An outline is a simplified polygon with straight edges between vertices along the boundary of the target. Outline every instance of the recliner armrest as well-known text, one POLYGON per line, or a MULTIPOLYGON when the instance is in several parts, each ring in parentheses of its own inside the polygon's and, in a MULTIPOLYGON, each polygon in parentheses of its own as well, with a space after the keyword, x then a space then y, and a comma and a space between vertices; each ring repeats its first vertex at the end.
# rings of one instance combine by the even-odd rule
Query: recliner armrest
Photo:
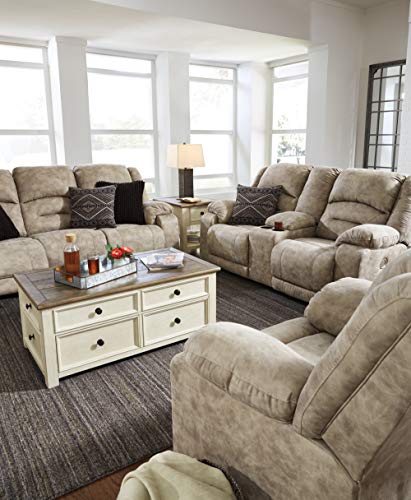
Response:
POLYGON ((351 317, 366 294, 370 287, 372 282, 364 279, 346 277, 334 282, 328 284, 315 294, 310 301, 304 312, 305 317, 319 332, 326 332, 335 336, 339 334, 351 317))
POLYGON ((208 206, 208 212, 216 215, 219 223, 227 223, 231 217, 235 203, 235 200, 217 200, 212 202, 208 206))
POLYGON ((299 395, 313 368, 311 364, 280 341, 264 333, 242 325, 231 323, 219 323, 209 325, 194 333, 185 345, 184 357, 189 366, 202 377, 237 399, 261 413, 271 418, 286 422, 292 421, 299 395))
POLYGON ((151 225, 156 224, 156 220, 157 216, 163 215, 172 214, 173 212, 171 205, 161 201, 150 200, 143 203, 144 209, 144 213, 146 224, 151 225))
POLYGON ((283 212, 277 213, 273 215, 266 219, 265 224, 267 225, 274 226, 276 222, 282 222, 284 230, 296 230, 303 229, 316 226, 316 221, 314 217, 308 214, 301 212, 292 211, 283 212))
POLYGON ((394 228, 389 226, 376 224, 362 224, 354 227, 342 233, 336 240, 336 246, 342 245, 343 243, 372 249, 387 248, 396 245, 400 240, 400 233, 394 228))

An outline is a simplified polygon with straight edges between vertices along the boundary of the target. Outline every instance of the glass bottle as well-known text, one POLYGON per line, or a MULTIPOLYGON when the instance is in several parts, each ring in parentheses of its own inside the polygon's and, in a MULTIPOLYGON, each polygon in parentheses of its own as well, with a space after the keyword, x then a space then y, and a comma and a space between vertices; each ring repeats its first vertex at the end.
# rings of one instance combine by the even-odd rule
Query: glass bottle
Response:
POLYGON ((69 274, 80 276, 80 252, 79 248, 76 244, 76 238, 77 240, 76 234, 70 233, 65 235, 66 243, 64 250, 64 263, 65 271, 69 274))

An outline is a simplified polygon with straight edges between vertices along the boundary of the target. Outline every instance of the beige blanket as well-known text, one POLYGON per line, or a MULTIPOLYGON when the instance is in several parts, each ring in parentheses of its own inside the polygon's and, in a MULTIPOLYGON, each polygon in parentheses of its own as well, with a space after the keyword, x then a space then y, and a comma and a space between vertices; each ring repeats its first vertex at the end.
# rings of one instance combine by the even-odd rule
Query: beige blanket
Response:
POLYGON ((222 471, 204 464, 190 457, 170 451, 166 451, 152 457, 149 461, 125 476, 117 500, 236 500, 229 482, 222 471))

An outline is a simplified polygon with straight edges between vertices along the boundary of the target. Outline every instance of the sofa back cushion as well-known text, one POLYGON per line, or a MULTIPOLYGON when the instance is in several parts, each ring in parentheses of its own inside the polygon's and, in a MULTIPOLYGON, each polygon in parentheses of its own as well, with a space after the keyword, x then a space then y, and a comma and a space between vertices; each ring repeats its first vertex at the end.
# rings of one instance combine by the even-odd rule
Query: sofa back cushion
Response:
POLYGON ((10 219, 21 236, 26 236, 27 234, 22 215, 16 186, 12 174, 7 170, 0 170, 0 204, 10 219))
POLYGON ((407 245, 411 245, 411 176, 408 176, 403 183, 398 197, 389 219, 388 220, 387 225, 391 226, 398 230, 401 236, 400 241, 407 245))
POLYGON ((28 235, 54 230, 70 228, 70 204, 68 194, 70 187, 75 187, 76 183, 73 172, 70 168, 63 166, 56 166, 54 167, 18 167, 14 169, 13 174, 17 189, 24 221, 28 235))
POLYGON ((348 229, 361 224, 386 224, 389 218, 399 194, 405 177, 396 173, 357 169, 348 169, 340 173, 332 188, 326 209, 319 222, 316 234, 320 237, 334 240, 341 234, 348 229))
POLYGON ((278 206, 278 212, 291 211, 295 210, 298 200, 310 173, 312 166, 304 165, 289 164, 283 163, 284 164, 273 165, 265 169, 258 181, 258 187, 272 187, 280 185, 282 186, 282 192, 279 199, 278 206))
MULTIPOLYGON (((391 425, 395 424, 399 409, 411 403, 411 372, 409 368, 409 360, 411 356, 411 274, 401 274, 370 290, 334 342, 312 372, 300 396, 294 419, 294 427, 306 437, 319 438, 327 434, 337 419, 341 421, 341 415, 345 414, 346 436, 341 432, 340 440, 348 438, 353 430, 360 426, 368 440, 373 433, 376 436, 387 431, 391 425), (346 411, 351 407, 357 411, 346 411), (351 414, 351 421, 346 419, 351 414), (405 351, 401 353, 401 345, 405 351), (370 430, 365 429, 370 424, 370 430)), ((354 449, 362 449, 361 441, 351 443, 354 449)))
POLYGON ((329 196, 335 182, 341 171, 339 169, 326 167, 316 167, 311 170, 310 174, 296 205, 296 211, 302 212, 311 215, 318 222, 322 215, 326 207, 329 196))

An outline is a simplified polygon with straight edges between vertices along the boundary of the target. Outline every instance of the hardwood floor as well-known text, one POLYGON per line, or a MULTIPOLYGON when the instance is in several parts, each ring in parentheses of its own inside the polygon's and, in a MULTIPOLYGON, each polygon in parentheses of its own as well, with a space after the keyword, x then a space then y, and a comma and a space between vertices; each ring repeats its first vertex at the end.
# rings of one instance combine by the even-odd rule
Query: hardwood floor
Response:
POLYGON ((134 470, 139 466, 148 460, 144 460, 114 473, 101 479, 97 480, 97 481, 72 492, 60 498, 59 500, 114 500, 116 499, 123 479, 126 474, 134 470))

